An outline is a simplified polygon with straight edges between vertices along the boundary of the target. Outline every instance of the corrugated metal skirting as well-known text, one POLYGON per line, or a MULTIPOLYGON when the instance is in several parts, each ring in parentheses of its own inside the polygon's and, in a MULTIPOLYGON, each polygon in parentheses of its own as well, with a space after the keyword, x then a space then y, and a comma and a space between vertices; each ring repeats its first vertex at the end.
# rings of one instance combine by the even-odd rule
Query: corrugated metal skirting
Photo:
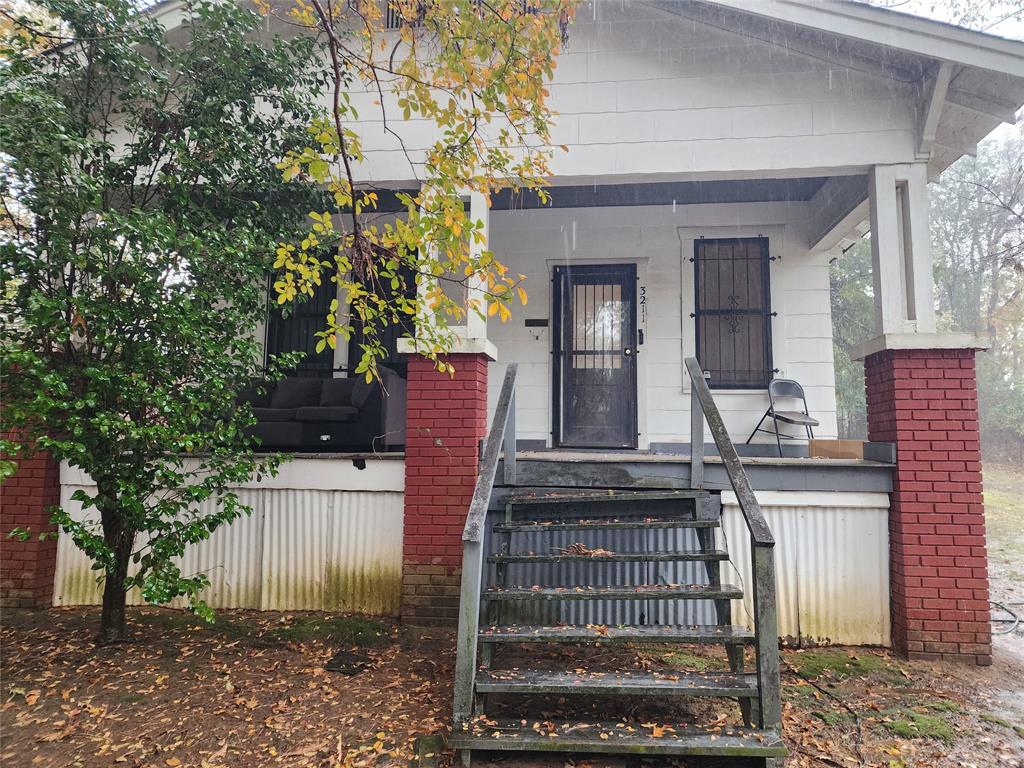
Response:
MULTIPOLYGON (((500 618, 503 623, 550 623, 615 625, 622 624, 670 625, 714 623, 713 604, 708 601, 679 600, 567 600, 549 603, 526 601, 506 605, 500 618)), ((609 563, 596 560, 587 562, 524 564, 512 564, 507 567, 506 582, 509 586, 613 585, 676 584, 708 583, 705 565, 693 562, 663 563, 609 563)), ((601 548, 619 553, 634 552, 665 552, 695 550, 700 547, 695 534, 691 529, 663 529, 657 530, 625 529, 613 530, 556 531, 517 533, 513 540, 513 553, 555 554, 560 549, 579 542, 591 549, 601 548)), ((487 546, 492 555, 498 550, 497 538, 492 536, 487 546)), ((493 566, 490 572, 490 583, 495 583, 496 576, 493 566)), ((503 513, 493 513, 492 522, 503 513)))
MULTIPOLYGON (((402 558, 403 494, 399 491, 351 491, 248 487, 237 490, 242 503, 252 506, 253 513, 215 531, 208 541, 188 548, 181 562, 182 574, 205 573, 212 583, 202 596, 213 608, 247 608, 267 610, 319 610, 391 615, 399 614, 402 558)), ((54 605, 97 604, 101 593, 89 561, 66 536, 59 537, 54 605)), ((69 499, 76 489, 92 490, 89 486, 63 485, 62 505, 73 512, 81 506, 69 499)), ((144 603, 136 589, 129 593, 129 603, 135 605, 144 603)), ((171 605, 184 606, 180 598, 171 605)))
MULTIPOLYGON (((888 495, 880 493, 756 492, 757 497, 774 536, 780 636, 790 642, 805 645, 828 643, 890 646, 888 506, 888 495)), ((751 626, 750 554, 749 535, 733 493, 723 493, 723 525, 720 532, 735 572, 723 572, 723 582, 739 581, 745 589, 745 601, 733 601, 734 620, 751 626)))

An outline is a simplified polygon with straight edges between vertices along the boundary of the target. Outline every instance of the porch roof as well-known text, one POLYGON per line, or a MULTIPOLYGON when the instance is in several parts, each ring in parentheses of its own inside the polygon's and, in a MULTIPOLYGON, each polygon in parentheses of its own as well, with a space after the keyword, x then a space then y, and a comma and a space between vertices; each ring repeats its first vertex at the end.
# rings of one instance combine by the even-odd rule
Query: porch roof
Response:
POLYGON ((931 174, 936 175, 965 154, 974 155, 976 144, 1002 122, 1016 123, 1015 113, 1024 105, 1024 42, 851 0, 766 0, 703 0, 687 5, 663 1, 654 3, 665 12, 684 16, 831 63, 913 84, 919 92, 918 115, 918 152, 922 159, 928 158, 931 174))

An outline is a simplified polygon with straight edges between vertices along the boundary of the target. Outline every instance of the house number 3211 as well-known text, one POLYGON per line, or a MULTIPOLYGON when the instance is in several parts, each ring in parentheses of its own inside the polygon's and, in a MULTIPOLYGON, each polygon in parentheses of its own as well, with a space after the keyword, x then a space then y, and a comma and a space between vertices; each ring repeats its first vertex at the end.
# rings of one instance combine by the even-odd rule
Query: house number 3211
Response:
POLYGON ((639 288, 639 302, 641 319, 641 323, 646 324, 647 318, 646 286, 641 285, 639 288))

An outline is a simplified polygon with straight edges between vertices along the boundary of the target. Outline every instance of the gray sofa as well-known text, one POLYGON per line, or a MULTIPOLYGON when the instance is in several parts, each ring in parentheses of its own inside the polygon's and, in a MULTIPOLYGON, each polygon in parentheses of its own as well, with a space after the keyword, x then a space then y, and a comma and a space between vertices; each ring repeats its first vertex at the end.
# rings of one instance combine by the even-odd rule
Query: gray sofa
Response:
POLYGON ((379 379, 367 384, 362 376, 347 378, 312 378, 292 377, 252 387, 241 394, 237 400, 251 404, 257 422, 246 431, 259 440, 262 449, 272 450, 337 451, 373 450, 394 450, 405 445, 406 382, 393 370, 381 366, 379 379))

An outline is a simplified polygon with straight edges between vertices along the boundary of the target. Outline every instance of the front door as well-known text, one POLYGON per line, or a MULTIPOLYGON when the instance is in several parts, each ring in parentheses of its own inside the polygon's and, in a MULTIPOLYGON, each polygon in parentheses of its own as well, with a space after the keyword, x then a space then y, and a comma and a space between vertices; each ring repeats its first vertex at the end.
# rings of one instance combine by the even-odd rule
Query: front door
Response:
POLYGON ((637 396, 636 357, 637 347, 636 294, 636 266, 631 264, 555 266, 554 279, 554 445, 561 447, 594 448, 635 448, 637 444, 636 406, 637 396))

